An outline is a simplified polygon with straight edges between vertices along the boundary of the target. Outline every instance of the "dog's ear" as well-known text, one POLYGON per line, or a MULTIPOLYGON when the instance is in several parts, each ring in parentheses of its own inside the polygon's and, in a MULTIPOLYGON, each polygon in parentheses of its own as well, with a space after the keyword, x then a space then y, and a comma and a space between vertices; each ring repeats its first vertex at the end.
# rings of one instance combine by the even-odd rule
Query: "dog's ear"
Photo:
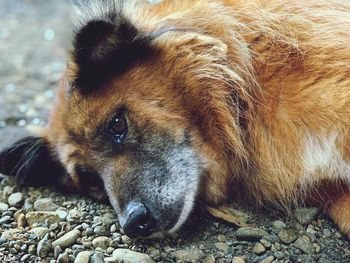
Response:
POLYGON ((51 185, 58 183, 61 178, 67 173, 64 168, 59 162, 50 149, 49 145, 42 137, 26 137, 16 142, 11 146, 0 153, 0 173, 11 176, 15 176, 19 185, 32 185, 34 186, 51 185))

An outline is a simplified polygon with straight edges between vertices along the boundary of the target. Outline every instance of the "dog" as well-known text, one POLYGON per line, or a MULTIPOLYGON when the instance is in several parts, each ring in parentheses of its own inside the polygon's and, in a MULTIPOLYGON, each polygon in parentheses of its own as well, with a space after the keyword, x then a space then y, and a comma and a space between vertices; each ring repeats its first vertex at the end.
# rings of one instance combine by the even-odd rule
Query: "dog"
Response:
POLYGON ((52 184, 91 195, 100 199, 108 197, 126 234, 131 237, 152 237, 177 231, 188 218, 197 200, 212 206, 218 206, 232 199, 257 207, 266 207, 287 212, 295 207, 306 204, 316 205, 332 218, 344 234, 350 235, 350 2, 338 0, 283 1, 279 0, 223 0, 165 1, 155 4, 139 0, 92 0, 77 3, 79 22, 65 72, 60 80, 56 102, 44 132, 39 137, 27 137, 15 143, 0 154, 0 172, 17 177, 19 184, 43 185, 52 184))

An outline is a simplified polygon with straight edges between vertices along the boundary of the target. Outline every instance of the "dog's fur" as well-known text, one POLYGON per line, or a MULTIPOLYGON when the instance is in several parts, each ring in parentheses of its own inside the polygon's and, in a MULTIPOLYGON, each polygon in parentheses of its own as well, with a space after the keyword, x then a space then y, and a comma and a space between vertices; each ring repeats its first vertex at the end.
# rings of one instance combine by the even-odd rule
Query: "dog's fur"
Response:
MULTIPOLYGON (((156 6, 143 1, 92 0, 78 6, 82 25, 77 29, 74 46, 58 91, 58 100, 42 138, 29 138, 4 151, 0 157, 1 172, 17 175, 25 182, 36 180, 43 156, 51 161, 61 175, 47 181, 59 181, 95 195, 102 195, 103 191, 94 181, 102 178, 107 194, 123 225, 126 204, 135 200, 145 202, 155 214, 165 232, 175 231, 186 220, 196 198, 212 205, 219 205, 231 198, 258 206, 263 205, 288 211, 301 203, 308 202, 323 208, 346 234, 350 234, 350 2, 338 0, 283 1, 279 0, 227 0, 165 1, 156 6), (124 116, 128 120, 129 130, 124 145, 115 145, 104 128, 117 114, 124 116)), ((45 176, 51 176, 49 171, 45 171, 45 176)))

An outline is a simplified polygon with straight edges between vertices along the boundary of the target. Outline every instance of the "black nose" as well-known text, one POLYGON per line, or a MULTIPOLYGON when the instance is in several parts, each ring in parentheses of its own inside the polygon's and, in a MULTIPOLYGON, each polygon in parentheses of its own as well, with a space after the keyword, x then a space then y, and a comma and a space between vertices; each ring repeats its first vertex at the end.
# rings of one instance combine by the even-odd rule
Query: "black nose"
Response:
POLYGON ((126 222, 124 225, 123 229, 126 235, 132 238, 137 237, 145 237, 150 235, 157 230, 156 225, 156 221, 151 212, 144 204, 132 202, 128 206, 126 210, 128 213, 126 222))

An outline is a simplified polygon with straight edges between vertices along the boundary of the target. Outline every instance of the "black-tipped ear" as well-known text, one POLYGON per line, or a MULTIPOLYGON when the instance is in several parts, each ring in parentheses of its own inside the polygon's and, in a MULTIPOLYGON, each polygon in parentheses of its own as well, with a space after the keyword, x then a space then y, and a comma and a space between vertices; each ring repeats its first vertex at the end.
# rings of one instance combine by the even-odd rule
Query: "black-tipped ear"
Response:
POLYGON ((134 63, 151 55, 152 51, 151 44, 152 37, 146 35, 136 29, 129 21, 119 14, 110 14, 111 17, 99 20, 92 20, 85 25, 77 32, 75 36, 73 58, 78 67, 78 71, 74 86, 83 92, 90 91, 108 80, 112 76, 126 71, 134 63))
POLYGON ((19 140, 10 147, 4 150, 0 154, 0 173, 12 176, 16 176, 17 182, 21 185, 31 185, 35 186, 50 185, 56 184, 66 173, 65 169, 53 155, 51 152, 47 143, 43 138, 37 137, 26 137, 26 138, 19 140))

